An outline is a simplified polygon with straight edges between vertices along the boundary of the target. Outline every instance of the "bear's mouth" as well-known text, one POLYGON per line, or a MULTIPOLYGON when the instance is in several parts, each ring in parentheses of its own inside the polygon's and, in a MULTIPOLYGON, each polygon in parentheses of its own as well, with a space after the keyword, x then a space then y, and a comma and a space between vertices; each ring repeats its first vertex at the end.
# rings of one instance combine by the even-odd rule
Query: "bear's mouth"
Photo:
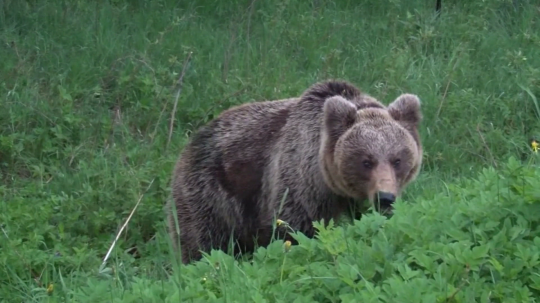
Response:
POLYGON ((382 214, 392 214, 393 212, 393 203, 395 202, 396 198, 394 194, 386 192, 380 191, 382 192, 377 193, 374 203, 375 209, 382 214))
POLYGON ((393 206, 394 200, 381 199, 377 201, 375 201, 374 205, 376 210, 383 215, 389 215, 393 214, 394 207, 393 206))
POLYGON ((385 204, 375 205, 376 210, 383 215, 392 215, 393 213, 394 208, 392 204, 392 203, 388 204, 385 204))

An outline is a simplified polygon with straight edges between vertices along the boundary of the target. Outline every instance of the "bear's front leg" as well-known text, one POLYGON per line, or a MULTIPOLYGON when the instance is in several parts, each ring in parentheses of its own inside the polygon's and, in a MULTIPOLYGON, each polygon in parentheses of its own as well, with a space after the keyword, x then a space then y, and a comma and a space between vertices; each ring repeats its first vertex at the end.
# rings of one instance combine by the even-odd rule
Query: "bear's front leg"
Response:
POLYGON ((313 238, 315 234, 315 230, 313 226, 313 220, 300 201, 295 201, 294 197, 288 197, 285 201, 281 209, 276 218, 277 223, 276 225, 275 238, 284 240, 285 241, 290 240, 293 244, 297 244, 297 241, 292 238, 289 233, 298 232, 296 231, 302 232, 306 237, 313 238))

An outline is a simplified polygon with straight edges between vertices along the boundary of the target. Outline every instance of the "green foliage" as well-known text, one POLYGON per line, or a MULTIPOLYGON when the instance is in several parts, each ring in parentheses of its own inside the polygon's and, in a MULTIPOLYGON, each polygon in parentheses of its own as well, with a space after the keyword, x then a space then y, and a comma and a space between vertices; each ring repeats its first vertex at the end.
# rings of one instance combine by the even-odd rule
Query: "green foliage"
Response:
POLYGON ((332 222, 326 227, 320 222, 315 224, 319 231, 317 239, 309 239, 301 234, 294 234, 299 244, 286 249, 282 240, 276 241, 266 248, 259 248, 251 258, 237 260, 221 251, 212 251, 202 261, 176 269, 169 279, 159 281, 139 275, 124 277, 124 271, 98 278, 92 275, 81 285, 68 292, 81 303, 111 300, 115 302, 194 301, 209 302, 407 302, 534 302, 540 294, 540 279, 538 275, 540 264, 540 218, 540 169, 536 166, 524 166, 512 157, 502 170, 486 169, 476 178, 458 181, 445 192, 428 199, 419 199, 410 202, 398 201, 394 216, 389 219, 376 213, 367 214, 352 225, 336 226, 332 222))
POLYGON ((537 2, 500 0, 443 2, 443 13, 436 19, 433 1, 408 0, 360 1, 215 1, 128 1, 0 0, 0 255, 0 302, 91 302, 172 301, 339 302, 533 302, 540 290, 538 271, 538 203, 540 199, 539 172, 529 145, 532 137, 540 138, 540 110, 538 100, 540 81, 540 29, 537 2), (407 190, 392 219, 369 213, 353 223, 321 228, 319 239, 310 240, 298 235, 300 243, 285 254, 281 240, 238 261, 222 252, 214 252, 204 260, 188 266, 177 265, 166 236, 162 207, 170 195, 169 182, 174 162, 192 131, 232 105, 297 95, 314 82, 328 78, 345 78, 386 103, 404 91, 420 95, 425 118, 421 131, 425 154, 423 172, 407 190), (118 231, 140 198, 141 202, 105 264, 101 263, 118 231))

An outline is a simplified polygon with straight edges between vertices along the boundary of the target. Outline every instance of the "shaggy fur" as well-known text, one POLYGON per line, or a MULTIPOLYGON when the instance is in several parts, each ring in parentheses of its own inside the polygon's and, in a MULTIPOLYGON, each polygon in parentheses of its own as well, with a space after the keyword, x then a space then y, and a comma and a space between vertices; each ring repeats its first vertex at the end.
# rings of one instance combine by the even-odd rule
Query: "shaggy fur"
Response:
POLYGON ((350 198, 367 199, 374 203, 380 202, 378 209, 391 209, 391 205, 403 188, 417 176, 422 158, 422 148, 418 133, 418 126, 421 120, 420 101, 415 95, 403 94, 387 107, 347 82, 341 81, 326 81, 315 84, 297 98, 251 103, 229 109, 197 132, 183 151, 175 168, 172 183, 172 202, 176 207, 176 214, 169 203, 169 231, 175 245, 180 241, 183 263, 201 259, 201 251, 209 252, 211 248, 226 250, 231 239, 242 252, 253 251, 255 245, 264 246, 270 242, 273 224, 277 217, 309 237, 315 236, 312 221, 335 219, 348 209, 350 198), (176 233, 175 215, 179 221, 180 235, 176 233), (287 194, 280 213, 277 213, 287 188, 287 194))

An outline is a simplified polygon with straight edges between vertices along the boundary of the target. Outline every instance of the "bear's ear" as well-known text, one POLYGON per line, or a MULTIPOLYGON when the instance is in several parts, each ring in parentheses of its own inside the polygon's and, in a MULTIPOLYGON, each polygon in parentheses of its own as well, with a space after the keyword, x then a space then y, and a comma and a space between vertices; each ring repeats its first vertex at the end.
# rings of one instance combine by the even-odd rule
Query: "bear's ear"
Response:
POLYGON ((329 98, 325 101, 323 109, 324 117, 324 126, 325 130, 330 137, 335 140, 356 122, 357 110, 356 106, 351 102, 340 96, 334 96, 329 98))
POLYGON ((419 98, 415 95, 411 94, 402 94, 394 101, 387 107, 388 111, 392 117, 394 119, 400 123, 413 128, 417 128, 419 124, 422 120, 421 108, 421 103, 419 98))

